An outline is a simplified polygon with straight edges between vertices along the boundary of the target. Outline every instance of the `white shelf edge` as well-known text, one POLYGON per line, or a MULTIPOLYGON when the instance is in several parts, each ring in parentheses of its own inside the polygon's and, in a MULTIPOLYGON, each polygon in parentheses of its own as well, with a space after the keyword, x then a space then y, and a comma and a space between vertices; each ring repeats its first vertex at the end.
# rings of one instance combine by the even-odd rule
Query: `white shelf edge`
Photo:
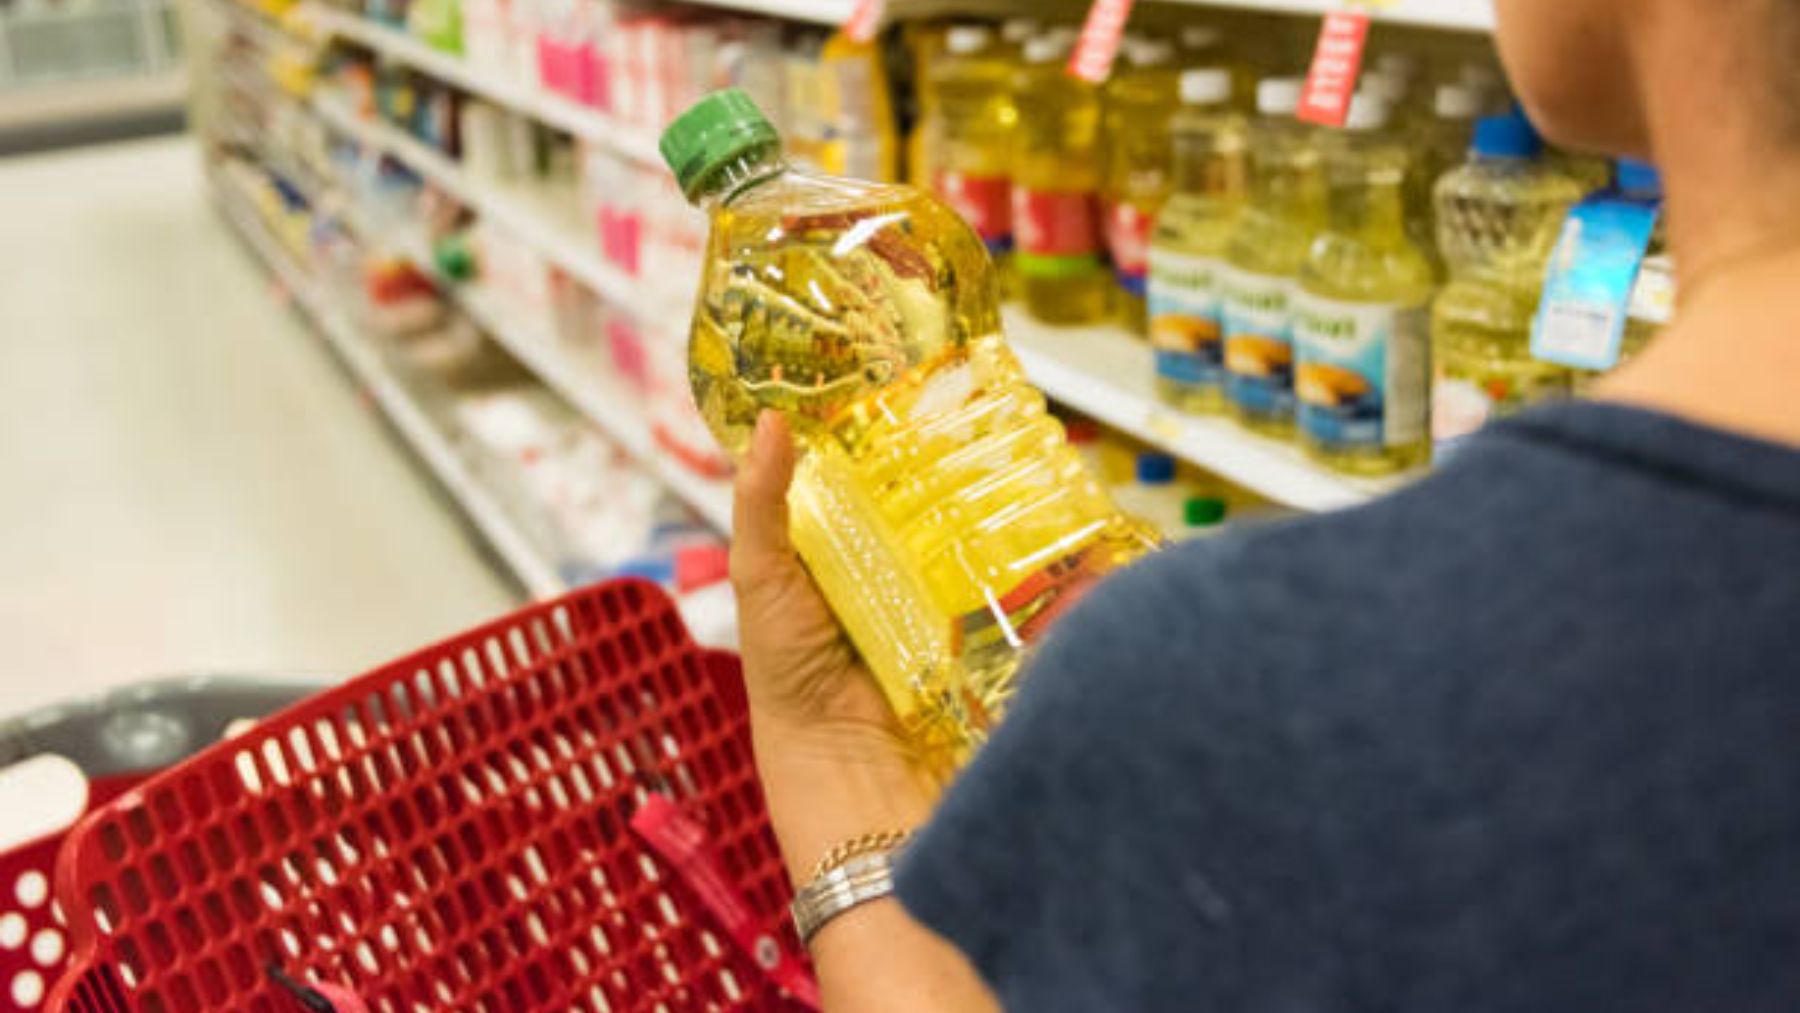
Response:
POLYGON ((1057 402, 1151 444, 1172 455, 1277 502, 1305 511, 1324 511, 1357 505, 1398 487, 1405 479, 1360 479, 1337 475, 1311 461, 1296 446, 1245 432, 1225 419, 1194 416, 1163 405, 1154 397, 1150 348, 1113 327, 1052 328, 1034 321, 1018 308, 1007 308, 1005 333, 1032 382, 1057 402))
POLYGON ((521 532, 497 501, 479 484, 455 448, 382 361, 379 354, 344 315, 330 307, 247 210, 215 183, 215 196, 226 217, 295 300, 398 431, 450 493, 473 524, 534 598, 553 598, 569 589, 554 567, 521 532))
MULTIPOLYGON (((847 20, 855 5, 853 0, 691 0, 695 5, 711 8, 799 21, 822 25, 836 26, 847 20)), ((906 0, 894 0, 895 5, 903 5, 906 0)))
POLYGON ((310 105, 327 124, 362 143, 391 155, 494 223, 508 230, 600 295, 608 304, 628 312, 635 303, 631 280, 617 273, 570 229, 553 224, 548 214, 532 206, 530 201, 502 190, 496 183, 472 177, 452 160, 390 126, 351 115, 331 102, 315 98, 310 105))
POLYGON ((468 316, 543 382, 593 423, 664 486, 721 533, 730 533, 732 506, 731 492, 727 483, 695 474, 662 452, 627 391, 582 366, 540 329, 496 304, 489 292, 439 277, 428 250, 410 234, 383 233, 354 206, 346 212, 352 226, 369 239, 385 243, 414 263, 420 270, 435 277, 468 316))
POLYGON ((1155 0, 1160 4, 1203 7, 1224 7, 1256 12, 1320 16, 1335 10, 1356 10, 1366 12, 1377 22, 1470 32, 1493 32, 1495 21, 1493 0, 1390 0, 1380 3, 1355 3, 1342 0, 1155 0))
POLYGON ((605 146, 626 157, 656 165, 661 161, 655 138, 646 132, 616 120, 606 114, 550 92, 507 81, 470 65, 464 58, 434 48, 406 32, 360 16, 309 3, 300 8, 303 16, 322 33, 346 39, 406 64, 430 76, 582 139, 605 146))

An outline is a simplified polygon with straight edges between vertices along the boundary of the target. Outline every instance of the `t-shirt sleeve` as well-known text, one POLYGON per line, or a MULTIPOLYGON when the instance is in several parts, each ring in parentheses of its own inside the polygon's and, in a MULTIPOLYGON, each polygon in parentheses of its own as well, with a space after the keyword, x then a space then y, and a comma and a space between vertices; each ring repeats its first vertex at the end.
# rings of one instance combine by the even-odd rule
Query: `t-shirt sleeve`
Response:
POLYGON ((1241 598, 1221 594, 1234 545, 1208 544, 1171 550, 1114 577, 1071 612, 1040 647, 1009 717, 952 788, 901 864, 897 893, 910 912, 965 953, 1008 1008, 1037 1011, 1169 1008, 1208 1010, 1328 1008, 1330 895, 1314 841, 1307 782, 1283 725, 1285 685, 1278 659, 1246 648, 1283 630, 1256 627, 1241 598))

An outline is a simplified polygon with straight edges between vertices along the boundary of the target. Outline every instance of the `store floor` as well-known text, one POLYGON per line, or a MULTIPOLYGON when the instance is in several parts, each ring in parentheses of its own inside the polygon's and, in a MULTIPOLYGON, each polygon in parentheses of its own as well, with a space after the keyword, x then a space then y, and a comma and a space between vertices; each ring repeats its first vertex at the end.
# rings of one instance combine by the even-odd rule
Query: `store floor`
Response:
POLYGON ((0 161, 0 715, 169 673, 319 671, 349 674, 510 608, 516 593, 478 552, 448 507, 306 325, 278 304, 266 276, 211 208, 195 147, 187 139, 159 139, 0 161))

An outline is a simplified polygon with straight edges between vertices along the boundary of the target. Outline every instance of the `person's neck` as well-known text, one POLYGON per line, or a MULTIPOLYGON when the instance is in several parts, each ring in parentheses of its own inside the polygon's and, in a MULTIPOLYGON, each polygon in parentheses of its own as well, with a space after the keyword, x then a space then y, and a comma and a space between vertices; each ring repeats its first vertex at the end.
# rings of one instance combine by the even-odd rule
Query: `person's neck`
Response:
MULTIPOLYGON (((1800 150, 1774 149, 1769 125, 1752 121, 1755 106, 1742 95, 1715 97, 1693 83, 1706 80, 1742 80, 1705 72, 1645 75, 1654 114, 1649 126, 1667 192, 1668 239, 1678 274, 1679 306, 1674 320, 1643 355, 1596 388, 1595 396, 1659 410, 1715 427, 1800 447, 1800 150)), ((1703 59, 1725 59, 1720 47, 1698 47, 1703 59)))

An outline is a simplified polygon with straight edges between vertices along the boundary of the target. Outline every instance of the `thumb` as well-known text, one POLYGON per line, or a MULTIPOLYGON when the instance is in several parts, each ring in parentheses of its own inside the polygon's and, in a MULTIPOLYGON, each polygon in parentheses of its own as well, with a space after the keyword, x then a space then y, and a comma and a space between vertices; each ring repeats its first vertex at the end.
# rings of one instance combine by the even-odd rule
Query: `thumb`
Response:
POLYGON ((795 472, 797 452, 785 419, 775 411, 764 411, 758 418, 748 454, 738 474, 735 487, 731 571, 740 583, 757 581, 780 574, 784 569, 797 565, 790 537, 787 494, 795 472))

